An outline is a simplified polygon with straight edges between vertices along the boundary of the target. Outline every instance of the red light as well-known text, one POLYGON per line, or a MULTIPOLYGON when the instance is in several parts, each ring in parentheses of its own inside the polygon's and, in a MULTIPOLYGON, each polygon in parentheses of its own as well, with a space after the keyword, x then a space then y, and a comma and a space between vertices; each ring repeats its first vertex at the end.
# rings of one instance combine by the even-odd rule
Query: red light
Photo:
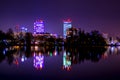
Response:
POLYGON ((63 20, 63 22, 72 22, 72 20, 70 19, 66 19, 68 20, 63 20))
POLYGON ((18 60, 15 60, 13 63, 17 65, 19 64, 18 60))
POLYGON ((43 23, 43 20, 39 19, 35 21, 38 22, 43 23))

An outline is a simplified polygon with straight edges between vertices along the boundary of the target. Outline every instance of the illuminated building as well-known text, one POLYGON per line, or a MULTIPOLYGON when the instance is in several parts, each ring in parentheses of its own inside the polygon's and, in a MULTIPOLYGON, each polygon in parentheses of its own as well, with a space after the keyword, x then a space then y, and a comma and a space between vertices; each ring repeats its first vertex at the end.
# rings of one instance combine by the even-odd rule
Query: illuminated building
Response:
POLYGON ((39 53, 39 54, 34 53, 34 59, 33 64, 34 62, 33 66, 37 69, 42 69, 43 67, 44 60, 44 56, 39 53))
POLYGON ((71 28, 72 26, 71 22, 73 22, 69 19, 65 20, 63 22, 63 37, 65 40, 67 33, 67 29, 71 28))
POLYGON ((67 53, 66 55, 66 50, 63 55, 63 69, 67 69, 69 71, 71 68, 71 58, 68 56, 71 54, 67 53))
POLYGON ((42 20, 37 20, 39 21, 34 22, 34 34, 37 34, 44 33, 44 25, 42 20))
POLYGON ((28 29, 25 27, 21 27, 21 32, 28 32, 28 29))
POLYGON ((72 27, 68 29, 67 28, 66 35, 67 37, 76 36, 80 35, 79 34, 79 29, 75 28, 76 27, 72 27))

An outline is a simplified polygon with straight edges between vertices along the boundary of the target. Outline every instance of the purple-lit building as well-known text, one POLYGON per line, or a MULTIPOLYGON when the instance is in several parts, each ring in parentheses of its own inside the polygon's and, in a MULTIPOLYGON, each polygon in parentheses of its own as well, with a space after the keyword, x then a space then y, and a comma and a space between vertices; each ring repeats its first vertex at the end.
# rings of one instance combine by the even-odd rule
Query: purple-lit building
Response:
POLYGON ((37 34, 44 33, 44 24, 42 20, 36 20, 38 21, 34 22, 34 34, 37 34))
POLYGON ((63 20, 63 38, 65 39, 67 35, 67 29, 71 28, 72 26, 71 22, 73 22, 69 19, 65 20, 63 20))

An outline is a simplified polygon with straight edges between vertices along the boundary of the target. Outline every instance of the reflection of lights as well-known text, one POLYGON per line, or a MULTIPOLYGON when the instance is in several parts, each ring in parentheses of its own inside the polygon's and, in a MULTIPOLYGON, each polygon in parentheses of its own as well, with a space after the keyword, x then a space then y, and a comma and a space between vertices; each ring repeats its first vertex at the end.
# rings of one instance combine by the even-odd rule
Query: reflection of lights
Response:
POLYGON ((118 50, 116 49, 118 48, 112 47, 110 49, 112 53, 115 52, 113 53, 117 53, 118 50))
POLYGON ((111 47, 111 51, 113 52, 115 48, 116 47, 111 47))
MULTIPOLYGON (((64 52, 63 57, 63 69, 67 69, 69 71, 71 68, 71 61, 69 55, 66 54, 66 52, 64 52)), ((69 53, 68 52, 68 54, 69 54, 69 53)))
POLYGON ((108 53, 107 52, 103 54, 102 57, 103 59, 104 57, 104 59, 108 57, 108 53))
POLYGON ((23 62, 26 60, 22 57, 21 60, 23 62))
POLYGON ((24 56, 22 56, 21 61, 22 62, 23 62, 28 59, 24 56))
POLYGON ((34 59, 33 64, 34 62, 34 67, 38 69, 42 69, 43 66, 44 56, 39 54, 40 55, 36 55, 34 52, 34 59))
POLYGON ((120 50, 120 46, 116 47, 119 49, 117 50, 120 50))
POLYGON ((63 27, 64 27, 63 30, 63 37, 65 38, 67 34, 67 29, 72 27, 71 20, 70 19, 62 21, 64 22, 63 27))
POLYGON ((18 46, 14 46, 14 48, 18 49, 20 47, 18 46))
POLYGON ((8 51, 8 48, 5 48, 6 51, 8 51))
POLYGON ((114 49, 115 53, 119 52, 118 51, 117 48, 114 49))
POLYGON ((38 51, 38 46, 35 46, 35 51, 38 51))
POLYGON ((12 62, 17 65, 19 64, 19 63, 17 59, 14 59, 16 60, 12 62))
POLYGON ((54 53, 55 57, 57 55, 57 51, 55 49, 54 53))
POLYGON ((6 50, 3 50, 3 54, 5 55, 6 54, 6 50))
POLYGON ((50 56, 52 56, 52 52, 48 52, 50 53, 50 56))

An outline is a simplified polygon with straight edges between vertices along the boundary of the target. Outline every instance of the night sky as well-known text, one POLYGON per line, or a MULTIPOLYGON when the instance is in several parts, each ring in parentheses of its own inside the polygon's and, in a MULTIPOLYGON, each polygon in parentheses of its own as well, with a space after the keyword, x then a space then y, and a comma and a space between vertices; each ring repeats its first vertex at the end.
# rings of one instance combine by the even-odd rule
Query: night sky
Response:
POLYGON ((33 24, 37 19, 41 19, 44 21, 45 27, 45 32, 56 33, 60 35, 62 35, 63 25, 63 19, 67 19, 70 18, 74 27, 78 27, 85 30, 87 32, 88 32, 95 29, 99 30, 101 32, 108 33, 112 36, 120 36, 120 1, 118 0, 0 0, 0 29, 4 31, 7 31, 8 28, 12 28, 14 31, 15 25, 18 25, 26 27, 27 27, 30 32, 33 32, 33 24))

